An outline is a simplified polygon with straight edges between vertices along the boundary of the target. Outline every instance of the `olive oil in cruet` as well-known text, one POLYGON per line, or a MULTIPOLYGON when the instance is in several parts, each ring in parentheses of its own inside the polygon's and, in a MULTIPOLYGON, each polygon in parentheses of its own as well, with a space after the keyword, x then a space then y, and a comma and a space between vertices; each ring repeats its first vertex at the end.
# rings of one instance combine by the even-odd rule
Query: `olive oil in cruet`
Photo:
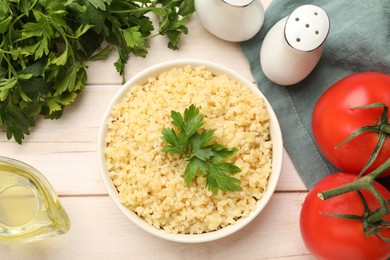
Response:
POLYGON ((39 240, 49 237, 66 233, 70 227, 70 221, 57 196, 52 187, 45 177, 35 169, 25 163, 9 158, 0 156, 0 242, 27 242, 39 240))

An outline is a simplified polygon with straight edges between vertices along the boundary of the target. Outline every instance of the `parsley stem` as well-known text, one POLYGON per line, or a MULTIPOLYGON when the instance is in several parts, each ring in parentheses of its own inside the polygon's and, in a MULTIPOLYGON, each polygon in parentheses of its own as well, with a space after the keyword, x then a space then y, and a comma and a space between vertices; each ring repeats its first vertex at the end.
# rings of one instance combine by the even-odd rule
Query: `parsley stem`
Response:
POLYGON ((151 39, 160 35, 159 33, 154 33, 156 34, 151 34, 148 36, 144 37, 145 40, 147 40, 151 39))
POLYGON ((12 33, 14 30, 16 22, 17 22, 22 18, 26 16, 25 14, 22 14, 18 16, 12 21, 12 23, 9 27, 8 38, 8 39, 10 43, 14 42, 12 40, 12 33))
POLYGON ((8 74, 8 78, 11 78, 13 74, 14 75, 17 76, 17 73, 12 64, 8 58, 8 55, 5 54, 9 52, 3 51, 4 50, 0 49, 1 56, 4 58, 8 65, 8 70, 9 68, 8 74))
POLYGON ((144 13, 151 11, 153 11, 159 8, 155 7, 144 7, 142 8, 133 9, 123 10, 112 10, 111 13, 121 14, 130 13, 135 13, 146 12, 144 13))
POLYGON ((32 10, 38 1, 39 0, 35 0, 32 4, 31 3, 30 10, 32 10))

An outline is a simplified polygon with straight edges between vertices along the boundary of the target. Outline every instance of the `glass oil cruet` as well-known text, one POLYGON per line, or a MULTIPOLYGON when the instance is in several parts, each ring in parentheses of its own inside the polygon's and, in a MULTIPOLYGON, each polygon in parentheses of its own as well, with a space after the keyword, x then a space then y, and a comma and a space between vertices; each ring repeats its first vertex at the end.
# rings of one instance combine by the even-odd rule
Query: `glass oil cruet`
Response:
POLYGON ((15 242, 30 242, 66 233, 70 227, 70 221, 57 196, 47 179, 39 172, 34 168, 18 160, 0 156, 0 243, 15 242))

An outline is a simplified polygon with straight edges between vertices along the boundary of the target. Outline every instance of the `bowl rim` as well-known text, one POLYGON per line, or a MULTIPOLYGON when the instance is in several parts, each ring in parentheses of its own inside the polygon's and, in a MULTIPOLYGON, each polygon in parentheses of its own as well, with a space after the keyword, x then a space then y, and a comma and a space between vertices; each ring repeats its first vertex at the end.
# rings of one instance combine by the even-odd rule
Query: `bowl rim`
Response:
POLYGON ((233 70, 223 65, 205 60, 193 59, 177 59, 156 64, 147 68, 130 78, 115 94, 109 103, 106 108, 99 127, 97 145, 97 157, 100 174, 104 185, 110 197, 116 206, 135 224, 145 231, 160 238, 176 242, 189 243, 196 243, 212 241, 225 237, 241 229, 253 220, 263 209, 268 203, 276 188, 281 172, 283 157, 283 144, 282 135, 278 120, 273 109, 267 99, 255 84, 233 70), (273 142, 272 147, 272 171, 262 198, 256 202, 256 208, 249 213, 249 215, 236 221, 235 223, 222 228, 218 230, 200 234, 170 234, 156 228, 149 224, 135 213, 120 203, 118 194, 106 170, 104 151, 105 142, 105 138, 107 131, 107 122, 111 114, 112 109, 126 94, 132 86, 146 82, 149 78, 160 74, 173 68, 182 67, 189 65, 194 67, 199 66, 204 66, 213 73, 217 74, 225 74, 229 77, 251 88, 253 92, 259 95, 264 99, 267 111, 270 117, 270 134, 273 142))

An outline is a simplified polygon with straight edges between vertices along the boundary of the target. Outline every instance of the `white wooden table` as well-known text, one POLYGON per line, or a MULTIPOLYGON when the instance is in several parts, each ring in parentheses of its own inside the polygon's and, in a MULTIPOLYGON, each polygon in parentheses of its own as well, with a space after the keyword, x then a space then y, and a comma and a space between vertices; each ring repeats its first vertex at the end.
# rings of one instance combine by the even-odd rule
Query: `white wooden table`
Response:
MULTIPOLYGON (((77 101, 66 109, 62 118, 56 121, 40 120, 21 146, 12 141, 7 140, 4 132, 0 132, 0 154, 23 161, 35 167, 45 175, 59 195, 61 202, 68 213, 72 223, 70 231, 65 235, 30 244, 14 246, 0 245, 0 259, 146 259, 313 259, 301 240, 299 228, 299 216, 301 205, 306 195, 307 191, 286 153, 281 176, 276 192, 264 211, 250 224, 238 233, 216 241, 200 244, 182 244, 163 240, 150 235, 133 224, 117 209, 105 190, 98 170, 96 153, 98 128, 104 111, 110 100, 121 87, 121 78, 112 66, 117 57, 113 55, 108 60, 91 63, 88 72, 88 85, 77 101)), ((221 40, 204 30, 195 14, 189 22, 189 35, 183 36, 179 51, 169 50, 166 46, 166 40, 162 38, 154 38, 150 43, 152 47, 146 59, 131 57, 126 67, 127 79, 144 69, 157 63, 174 59, 187 58, 202 59, 219 63, 235 70, 254 82, 246 59, 241 51, 238 43, 232 43, 221 40)), ((269 0, 263 0, 264 6, 268 6, 269 0)))

